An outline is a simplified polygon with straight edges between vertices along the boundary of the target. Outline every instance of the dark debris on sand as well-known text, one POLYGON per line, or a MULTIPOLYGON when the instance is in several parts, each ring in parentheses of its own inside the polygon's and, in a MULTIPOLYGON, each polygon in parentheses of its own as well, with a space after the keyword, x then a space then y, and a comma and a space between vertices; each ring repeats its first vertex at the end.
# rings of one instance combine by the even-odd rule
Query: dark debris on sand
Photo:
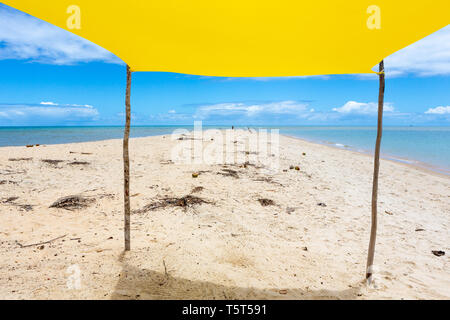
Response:
POLYGON ((10 175, 21 174, 25 174, 28 172, 25 170, 19 171, 15 171, 7 169, 3 169, 5 170, 2 172, 0 172, 1 175, 10 175))
POLYGON ((262 199, 258 199, 258 200, 262 206, 271 206, 275 205, 275 202, 273 200, 264 198, 260 198, 262 199))
POLYGON ((274 178, 268 177, 258 177, 253 181, 260 182, 264 182, 276 185, 283 187, 283 184, 280 183, 274 180, 272 179, 274 178))
POLYGON ((28 212, 33 210, 33 206, 31 205, 26 204, 24 205, 17 205, 18 209, 19 207, 20 209, 28 212))
POLYGON ((146 213, 146 212, 162 208, 171 207, 181 207, 186 210, 197 205, 206 204, 210 204, 212 203, 199 197, 188 195, 180 198, 170 197, 164 198, 151 203, 139 210, 135 210, 134 213, 146 213))
POLYGON ((74 196, 69 196, 63 197, 54 202, 49 208, 59 208, 72 211, 72 210, 83 209, 87 207, 92 203, 96 200, 95 199, 83 197, 81 196, 76 195, 74 196))
POLYGON ((259 153, 255 151, 241 151, 247 155, 258 155, 259 153))
POLYGON ((64 162, 64 160, 56 160, 46 159, 42 159, 41 161, 47 164, 51 165, 56 166, 60 163, 64 162))
POLYGON ((69 165, 89 165, 90 163, 91 162, 81 161, 73 161, 75 162, 70 162, 69 165))
POLYGON ((87 155, 91 155, 94 153, 84 152, 77 152, 69 151, 70 154, 76 154, 87 155))
POLYGON ((8 160, 13 162, 24 161, 30 161, 34 158, 9 158, 8 160))
POLYGON ((18 183, 18 182, 10 180, 0 180, 0 185, 8 184, 12 184, 17 185, 18 183))
POLYGON ((252 167, 256 169, 260 169, 264 168, 263 166, 259 166, 255 164, 248 161, 247 161, 243 163, 232 164, 228 164, 225 166, 224 167, 230 166, 240 168, 247 168, 252 167))
POLYGON ((237 171, 236 170, 228 169, 222 169, 222 171, 217 173, 217 174, 229 177, 234 177, 232 178, 238 179, 239 177, 239 175, 237 171))
POLYGON ((2 200, 2 203, 12 203, 19 199, 19 197, 15 196, 11 197, 9 197, 2 200))
POLYGON ((20 198, 16 196, 11 196, 13 197, 4 198, 1 202, 8 205, 14 206, 20 209, 28 212, 33 210, 33 206, 28 204, 20 204, 16 203, 16 199, 17 200, 20 198))
POLYGON ((191 194, 200 192, 204 190, 204 187, 200 186, 196 186, 198 187, 193 188, 191 192, 191 194))
POLYGON ((441 250, 433 250, 432 252, 435 256, 440 257, 445 255, 445 252, 441 250))

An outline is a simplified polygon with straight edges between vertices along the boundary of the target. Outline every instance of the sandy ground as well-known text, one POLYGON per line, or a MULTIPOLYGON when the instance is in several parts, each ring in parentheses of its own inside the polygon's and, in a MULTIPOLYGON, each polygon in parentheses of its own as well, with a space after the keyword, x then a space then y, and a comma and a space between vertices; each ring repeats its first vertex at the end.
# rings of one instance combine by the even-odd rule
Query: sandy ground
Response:
MULTIPOLYGON (((197 140, 172 140, 170 136, 131 139, 132 252, 123 253, 123 235, 122 144, 121 140, 33 147, 7 147, 0 150, 0 299, 336 299, 450 299, 450 178, 382 159, 379 195, 379 228, 376 252, 376 287, 368 287, 363 280, 369 236, 372 162, 369 156, 281 136, 280 141, 279 171, 272 175, 259 165, 189 164, 171 163, 172 151, 183 142, 188 150, 197 140), (164 198, 187 196, 196 196, 208 202, 187 207, 171 206, 144 210, 148 204, 155 206, 164 198), (50 207, 59 197, 81 195, 89 200, 86 208, 70 210, 50 207), (258 199, 273 199, 273 205, 263 206, 258 199), (435 256, 431 250, 446 251, 444 256, 435 256), (64 161, 54 164, 43 162, 44 159, 64 161), (54 241, 41 245, 32 245, 61 237, 54 241), (192 177, 192 172, 201 172, 197 179, 192 177), (289 166, 300 166, 299 172, 289 166), (76 161, 89 164, 72 164, 76 161)), ((225 150, 230 155, 243 151, 225 150)))

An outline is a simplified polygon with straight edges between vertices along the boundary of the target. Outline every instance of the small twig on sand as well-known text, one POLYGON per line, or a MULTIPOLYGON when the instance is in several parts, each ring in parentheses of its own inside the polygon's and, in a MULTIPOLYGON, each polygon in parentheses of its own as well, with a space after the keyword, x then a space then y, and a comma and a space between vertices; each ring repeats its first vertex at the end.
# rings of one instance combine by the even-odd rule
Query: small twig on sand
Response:
POLYGON ((20 244, 17 240, 16 243, 22 248, 30 247, 33 246, 37 246, 39 245, 48 244, 55 241, 63 238, 67 236, 67 234, 62 236, 61 236, 50 240, 38 243, 30 244, 28 245, 24 245, 20 244))
POLYGON ((84 161, 72 161, 74 162, 70 162, 69 165, 88 165, 91 163, 84 161))
POLYGON ((170 277, 168 273, 166 265, 165 260, 163 260, 164 271, 165 275, 165 279, 164 279, 158 284, 161 286, 165 285, 169 280, 169 276, 170 277))
POLYGON ((7 160, 12 161, 30 161, 34 158, 10 158, 7 160))
POLYGON ((170 277, 169 276, 167 270, 166 263, 165 265, 165 260, 163 260, 163 262, 166 278, 170 277))
POLYGON ((4 172, 0 172, 1 175, 8 175, 21 174, 25 174, 28 172, 24 170, 22 171, 14 171, 7 169, 6 168, 4 172))

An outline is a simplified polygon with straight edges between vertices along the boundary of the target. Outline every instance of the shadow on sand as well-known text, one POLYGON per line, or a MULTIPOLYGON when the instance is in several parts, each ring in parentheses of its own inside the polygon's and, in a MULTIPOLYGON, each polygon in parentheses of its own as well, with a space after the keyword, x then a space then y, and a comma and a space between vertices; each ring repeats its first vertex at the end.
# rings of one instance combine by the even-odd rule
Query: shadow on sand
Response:
POLYGON ((125 256, 122 253, 119 259, 123 265, 120 278, 110 299, 128 300, 129 299, 172 299, 176 300, 221 299, 231 300, 240 299, 347 299, 356 299, 362 287, 362 282, 353 285, 347 289, 342 291, 318 290, 289 289, 286 294, 280 294, 280 288, 271 288, 263 289, 249 288, 234 286, 227 286, 205 281, 196 281, 172 276, 168 273, 163 273, 152 270, 142 269, 129 265, 125 256))

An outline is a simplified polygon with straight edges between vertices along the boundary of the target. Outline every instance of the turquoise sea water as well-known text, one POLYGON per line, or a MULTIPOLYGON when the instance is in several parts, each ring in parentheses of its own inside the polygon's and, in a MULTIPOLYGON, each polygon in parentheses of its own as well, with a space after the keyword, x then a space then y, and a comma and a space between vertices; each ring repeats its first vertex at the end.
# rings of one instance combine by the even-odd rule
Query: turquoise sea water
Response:
MULTIPOLYGON (((383 132, 382 153, 383 157, 411 163, 421 164, 450 175, 450 127, 385 127, 383 132)), ((123 138, 123 127, 0 127, 0 146, 23 146, 29 144, 58 144, 123 138)), ((370 127, 296 126, 287 127, 265 127, 269 129, 278 128, 282 134, 343 148, 369 153, 373 152, 376 136, 376 127, 370 127)), ((131 137, 140 137, 169 134, 178 128, 185 128, 192 131, 192 126, 144 126, 131 128, 131 137)), ((229 126, 208 126, 203 129, 218 128, 229 128, 229 126)))
MULTIPOLYGON (((382 157, 408 163, 426 166, 443 173, 450 174, 450 127, 384 127, 381 149, 382 157)), ((334 146, 373 154, 376 137, 376 127, 297 127, 295 128, 280 128, 280 132, 284 134, 334 146)))

